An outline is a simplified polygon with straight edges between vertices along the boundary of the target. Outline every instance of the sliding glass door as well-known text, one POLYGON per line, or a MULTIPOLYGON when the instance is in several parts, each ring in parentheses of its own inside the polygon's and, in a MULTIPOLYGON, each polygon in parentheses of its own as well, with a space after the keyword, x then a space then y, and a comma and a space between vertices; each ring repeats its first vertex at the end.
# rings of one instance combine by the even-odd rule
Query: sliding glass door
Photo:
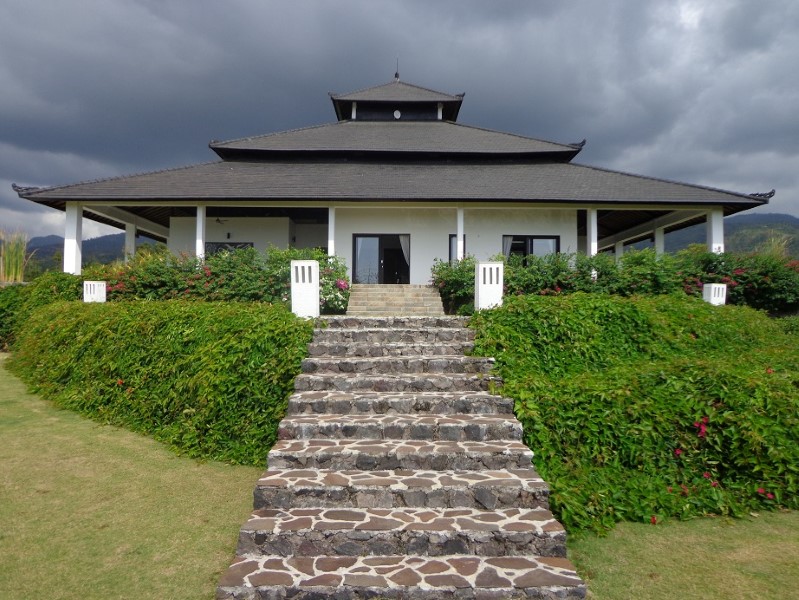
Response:
POLYGON ((410 264, 410 234, 354 234, 353 239, 353 282, 365 284, 409 284, 410 264))

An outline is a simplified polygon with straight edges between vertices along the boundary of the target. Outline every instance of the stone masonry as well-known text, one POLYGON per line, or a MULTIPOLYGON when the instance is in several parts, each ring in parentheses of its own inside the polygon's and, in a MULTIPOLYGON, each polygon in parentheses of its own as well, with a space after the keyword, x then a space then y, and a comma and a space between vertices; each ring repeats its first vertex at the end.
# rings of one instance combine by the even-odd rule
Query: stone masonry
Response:
POLYGON ((521 425, 512 414, 513 401, 489 392, 497 384, 490 375, 493 359, 468 356, 473 334, 459 317, 350 317, 329 318, 316 332, 279 429, 279 440, 268 454, 268 468, 255 488, 253 513, 240 532, 236 558, 219 582, 216 597, 221 600, 349 599, 563 599, 584 598, 587 589, 566 557, 565 531, 548 510, 548 487, 532 467, 532 452, 521 442, 521 425))

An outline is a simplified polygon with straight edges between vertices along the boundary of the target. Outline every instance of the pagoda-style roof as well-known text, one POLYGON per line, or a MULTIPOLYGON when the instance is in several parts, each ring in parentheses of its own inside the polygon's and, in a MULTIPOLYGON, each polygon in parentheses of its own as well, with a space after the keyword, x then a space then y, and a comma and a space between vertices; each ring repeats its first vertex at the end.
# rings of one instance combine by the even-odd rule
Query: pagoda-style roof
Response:
POLYGON ((441 155, 448 157, 510 157, 533 160, 571 160, 581 149, 580 144, 562 144, 444 121, 357 121, 347 121, 223 142, 212 142, 209 147, 226 160, 259 156, 264 157, 282 155, 298 157, 345 155, 394 155, 398 156, 441 155))
POLYGON ((406 83, 397 79, 389 83, 343 94, 330 93, 338 121, 352 118, 352 103, 357 103, 359 107, 380 105, 401 110, 406 106, 431 105, 435 107, 440 103, 442 107, 442 120, 456 121, 463 100, 464 94, 453 95, 406 83))

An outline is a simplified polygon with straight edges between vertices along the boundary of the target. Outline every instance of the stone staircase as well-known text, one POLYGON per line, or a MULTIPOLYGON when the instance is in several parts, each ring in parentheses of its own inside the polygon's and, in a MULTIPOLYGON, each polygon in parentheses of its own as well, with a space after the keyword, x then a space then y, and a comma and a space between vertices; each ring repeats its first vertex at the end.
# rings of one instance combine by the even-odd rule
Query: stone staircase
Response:
POLYGON ((434 286, 399 284, 352 284, 348 304, 347 315, 364 317, 375 316, 409 315, 428 316, 443 316, 444 312, 442 302, 438 291, 434 286))
POLYGON ((512 414, 513 401, 491 393, 493 359, 464 356, 471 347, 472 333, 459 317, 396 317, 359 319, 348 316, 328 319, 326 328, 317 330, 279 430, 279 440, 268 455, 268 467, 254 491, 254 513, 241 529, 236 559, 218 583, 217 598, 222 599, 461 599, 584 598, 586 589, 566 557, 565 531, 548 510, 548 487, 531 466, 532 452, 521 442, 522 427, 512 414))

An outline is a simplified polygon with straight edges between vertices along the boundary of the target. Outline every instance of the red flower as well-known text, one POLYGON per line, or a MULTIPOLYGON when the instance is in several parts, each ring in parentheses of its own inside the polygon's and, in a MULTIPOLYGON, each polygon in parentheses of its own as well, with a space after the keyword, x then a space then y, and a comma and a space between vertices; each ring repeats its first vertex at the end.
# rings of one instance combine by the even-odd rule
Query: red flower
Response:
POLYGON ((676 456, 680 456, 683 452, 682 449, 678 448, 676 449, 675 449, 674 453, 676 456))
POLYGON ((774 373, 774 369, 770 367, 769 366, 766 370, 767 375, 768 374, 772 374, 774 373))
POLYGON ((122 379, 118 379, 117 381, 117 385, 120 386, 121 386, 125 383, 124 382, 122 379))
POLYGON ((712 481, 711 484, 711 486, 715 488, 716 487, 718 487, 718 482, 716 481, 712 481))
POLYGON ((769 493, 766 494, 766 497, 771 500, 775 498, 774 494, 769 492, 769 493))
POLYGON ((702 419, 702 423, 707 424, 709 423, 709 418, 708 416, 704 416, 702 419))
POLYGON ((656 525, 657 523, 657 517, 654 515, 652 515, 650 519, 650 523, 653 525, 656 525))
POLYGON ((710 472, 704 472, 703 475, 704 478, 709 479, 711 476, 710 472))
POLYGON ((757 489, 757 493, 762 495, 766 493, 764 488, 761 487, 757 489))
POLYGON ((668 493, 672 493, 673 491, 673 490, 672 486, 668 486, 667 489, 668 493))

